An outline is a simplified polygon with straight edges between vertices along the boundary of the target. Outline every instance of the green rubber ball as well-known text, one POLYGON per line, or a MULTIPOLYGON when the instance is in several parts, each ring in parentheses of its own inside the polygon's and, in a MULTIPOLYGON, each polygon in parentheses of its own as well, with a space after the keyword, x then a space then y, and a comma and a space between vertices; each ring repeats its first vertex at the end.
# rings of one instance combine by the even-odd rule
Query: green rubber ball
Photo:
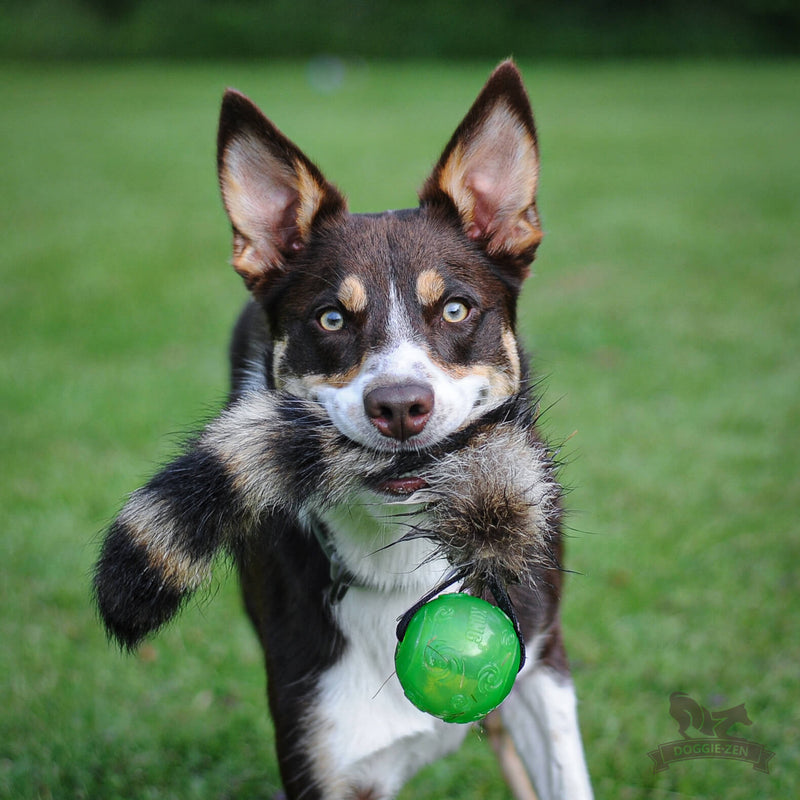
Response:
POLYGON ((468 723, 481 719, 500 704, 510 692, 520 665, 520 647, 512 622, 504 612, 480 598, 464 594, 443 594, 422 606, 412 617, 402 641, 398 643, 395 655, 396 672, 406 697, 419 709, 449 722, 468 723))

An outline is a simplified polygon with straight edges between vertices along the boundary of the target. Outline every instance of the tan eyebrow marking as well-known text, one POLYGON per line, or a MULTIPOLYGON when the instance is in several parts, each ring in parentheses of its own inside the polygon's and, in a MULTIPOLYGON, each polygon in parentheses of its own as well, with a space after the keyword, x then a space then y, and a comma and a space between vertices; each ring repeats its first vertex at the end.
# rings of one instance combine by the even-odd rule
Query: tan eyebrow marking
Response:
POLYGON ((362 281, 357 277, 353 275, 349 275, 344 280, 339 288, 338 295, 338 299, 346 310, 352 313, 358 313, 366 310, 368 299, 366 289, 362 281))
POLYGON ((419 302, 424 306, 433 306, 441 297, 445 291, 445 284, 443 279, 439 273, 432 269, 428 269, 421 272, 417 280, 416 291, 419 302))

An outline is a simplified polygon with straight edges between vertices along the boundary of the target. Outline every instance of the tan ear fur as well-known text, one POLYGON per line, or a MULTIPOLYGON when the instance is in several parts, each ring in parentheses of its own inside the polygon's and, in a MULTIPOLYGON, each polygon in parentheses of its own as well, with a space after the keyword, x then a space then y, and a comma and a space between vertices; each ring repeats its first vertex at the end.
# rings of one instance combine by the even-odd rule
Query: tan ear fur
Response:
POLYGON ((523 264, 530 263, 543 236, 535 202, 539 173, 539 161, 535 127, 529 103, 517 69, 511 62, 505 62, 496 69, 449 143, 421 194, 422 203, 440 203, 443 196, 449 199, 460 217, 465 233, 484 248, 490 256, 523 264))
POLYGON ((242 94, 229 90, 223 99, 218 140, 218 172, 223 201, 234 231, 233 265, 252 292, 261 289, 273 274, 284 267, 288 258, 307 244, 315 220, 322 214, 344 211, 346 203, 336 189, 327 182, 317 168, 242 94))

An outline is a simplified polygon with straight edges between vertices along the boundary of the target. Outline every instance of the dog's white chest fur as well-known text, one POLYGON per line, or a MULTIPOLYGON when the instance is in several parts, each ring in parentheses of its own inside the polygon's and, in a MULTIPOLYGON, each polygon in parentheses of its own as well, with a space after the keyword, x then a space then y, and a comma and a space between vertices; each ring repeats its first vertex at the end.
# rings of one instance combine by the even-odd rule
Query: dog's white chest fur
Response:
POLYGON ((338 662, 319 677, 314 708, 309 713, 309 728, 313 733, 309 748, 319 785, 327 787, 331 799, 359 789, 377 791, 379 796, 392 796, 420 766, 458 747, 468 726, 448 725, 416 709, 405 696, 394 672, 395 630, 398 618, 440 581, 448 566, 444 560, 430 560, 431 544, 424 539, 395 543, 419 518, 413 505, 406 503, 381 504, 375 496, 365 495, 357 502, 332 509, 322 515, 332 530, 332 540, 338 556, 363 586, 352 586, 333 610, 334 618, 345 639, 344 653, 338 662))
POLYGON ((319 784, 328 788, 330 798, 342 796, 356 789, 372 790, 378 796, 392 796, 419 767, 458 747, 469 726, 448 725, 418 710, 405 698, 394 671, 395 619, 419 598, 415 591, 377 592, 369 589, 351 588, 334 612, 336 620, 347 641, 343 657, 319 678, 317 700, 310 714, 312 741, 309 748, 319 784))
POLYGON ((438 583, 449 566, 445 560, 432 558, 435 547, 430 540, 421 538, 398 541, 416 528, 423 530, 431 524, 419 505, 414 503, 414 496, 394 502, 388 502, 377 494, 365 490, 357 493, 349 502, 325 509, 319 514, 329 527, 331 543, 339 558, 358 582, 370 588, 387 592, 395 590, 417 592, 415 600, 438 583))

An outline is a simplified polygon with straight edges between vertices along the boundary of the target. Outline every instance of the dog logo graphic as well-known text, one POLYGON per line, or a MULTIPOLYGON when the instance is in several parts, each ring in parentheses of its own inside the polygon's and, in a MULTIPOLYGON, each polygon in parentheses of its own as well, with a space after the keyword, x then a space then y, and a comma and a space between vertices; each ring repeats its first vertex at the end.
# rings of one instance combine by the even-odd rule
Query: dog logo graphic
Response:
POLYGON ((673 762, 704 758, 717 758, 739 760, 751 763, 756 771, 768 773, 768 762, 775 755, 760 744, 728 734, 735 724, 752 725, 744 704, 721 710, 710 710, 683 692, 673 692, 670 696, 669 713, 678 725, 678 732, 682 739, 663 744, 648 754, 654 763, 654 772, 665 771, 673 762), (694 730, 699 736, 689 735, 688 730, 694 730))
POLYGON ((692 738, 685 732, 691 727, 708 737, 727 738, 727 731, 734 723, 753 724, 746 712, 744 703, 726 710, 711 712, 686 694, 682 692, 673 692, 670 697, 670 708, 669 713, 678 724, 680 734, 686 739, 692 738))

